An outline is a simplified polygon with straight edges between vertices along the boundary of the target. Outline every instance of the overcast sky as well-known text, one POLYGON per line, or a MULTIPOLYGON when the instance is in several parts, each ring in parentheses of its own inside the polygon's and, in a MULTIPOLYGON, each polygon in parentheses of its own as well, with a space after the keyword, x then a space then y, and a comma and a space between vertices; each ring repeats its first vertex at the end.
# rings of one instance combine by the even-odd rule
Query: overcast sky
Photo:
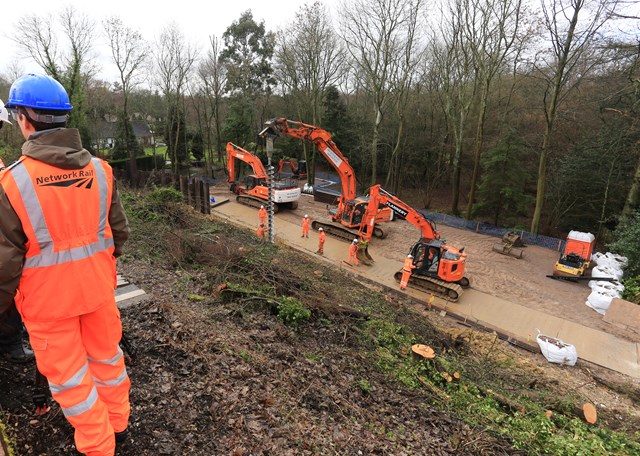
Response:
MULTIPOLYGON (((25 40, 29 39, 29 30, 17 30, 17 23, 22 16, 31 14, 56 16, 67 6, 72 5, 77 11, 85 13, 96 22, 95 34, 97 43, 102 44, 97 49, 100 64, 104 67, 103 74, 96 75, 101 79, 113 81, 116 74, 115 70, 107 67, 109 63, 108 49, 104 44, 102 21, 106 18, 115 15, 119 16, 127 26, 138 29, 145 39, 152 43, 168 23, 175 22, 183 32, 188 40, 197 45, 200 50, 206 50, 209 35, 221 36, 228 26, 240 17, 241 13, 250 9, 256 22, 264 20, 267 30, 277 31, 293 19, 297 10, 304 4, 305 0, 279 0, 275 1, 255 0, 179 0, 171 2, 140 0, 110 0, 106 1, 76 0, 57 1, 53 0, 28 0, 24 2, 15 0, 3 0, 0 9, 2 24, 0 31, 0 74, 7 74, 8 68, 17 61, 24 72, 37 72, 39 67, 32 62, 19 56, 15 43, 8 37, 18 37, 25 40)), ((324 4, 328 5, 333 16, 335 7, 340 0, 323 0, 324 4)))

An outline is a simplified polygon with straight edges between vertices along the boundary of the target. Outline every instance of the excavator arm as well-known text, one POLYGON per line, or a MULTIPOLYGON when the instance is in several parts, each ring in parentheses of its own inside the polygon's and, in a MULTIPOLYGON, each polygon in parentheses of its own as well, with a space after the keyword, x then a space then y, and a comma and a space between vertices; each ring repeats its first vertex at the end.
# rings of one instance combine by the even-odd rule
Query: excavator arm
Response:
POLYGON ((372 236, 377 212, 380 205, 384 205, 388 207, 395 213, 406 219, 410 223, 418 228, 421 233, 421 238, 426 240, 439 239, 439 233, 434 222, 426 218, 418 211, 390 193, 382 189, 380 185, 374 185, 369 190, 369 202, 365 214, 365 223, 361 232, 361 237, 369 241, 372 236))
POLYGON ((267 172, 264 166, 258 157, 253 154, 230 142, 228 142, 226 147, 227 155, 227 168, 229 177, 228 177, 227 182, 231 184, 235 182, 235 161, 236 159, 244 162, 251 166, 255 177, 259 179, 267 179, 267 172))
POLYGON ((266 128, 262 131, 261 135, 272 134, 292 137, 306 141, 312 142, 321 155, 333 166, 339 176, 341 184, 341 191, 342 197, 346 200, 352 200, 356 198, 356 182, 354 170, 332 140, 331 135, 326 131, 317 127, 299 122, 290 120, 283 118, 269 120, 265 124, 266 128))

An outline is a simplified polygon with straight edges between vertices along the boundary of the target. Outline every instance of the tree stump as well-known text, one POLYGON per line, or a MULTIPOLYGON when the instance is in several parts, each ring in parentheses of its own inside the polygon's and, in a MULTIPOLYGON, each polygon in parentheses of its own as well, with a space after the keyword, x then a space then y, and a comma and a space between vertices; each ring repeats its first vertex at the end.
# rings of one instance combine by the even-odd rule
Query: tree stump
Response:
POLYGON ((426 345, 420 344, 414 344, 412 347, 412 358, 414 361, 427 360, 432 360, 435 358, 435 354, 434 349, 426 345))

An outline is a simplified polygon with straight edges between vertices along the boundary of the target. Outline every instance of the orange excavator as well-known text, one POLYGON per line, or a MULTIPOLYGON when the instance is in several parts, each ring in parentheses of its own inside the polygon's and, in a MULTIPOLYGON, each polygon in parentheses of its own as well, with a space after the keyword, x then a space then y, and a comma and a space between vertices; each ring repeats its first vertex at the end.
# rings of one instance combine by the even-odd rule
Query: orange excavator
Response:
MULTIPOLYGON (((326 131, 317 127, 299 122, 281 118, 269 120, 265 124, 265 128, 259 135, 264 136, 270 135, 295 137, 302 140, 312 142, 320 153, 333 167, 339 176, 341 185, 341 193, 337 200, 337 207, 329 210, 329 215, 334 223, 321 222, 316 220, 312 221, 312 227, 316 230, 321 227, 328 234, 350 242, 361 232, 365 222, 364 215, 369 204, 369 198, 356 196, 356 180, 354 170, 332 140, 331 135, 326 131)), ((376 210, 372 234, 376 237, 385 238, 385 232, 376 224, 392 220, 393 214, 389 208, 382 206, 376 210)))
MULTIPOLYGON (((236 199, 239 203, 258 208, 268 202, 269 197, 268 192, 268 177, 266 169, 258 157, 234 144, 230 142, 226 145, 227 155, 227 165, 228 177, 227 181, 230 185, 230 190, 237 195, 236 199), (235 177, 236 171, 236 159, 244 162, 251 166, 253 174, 246 176, 244 185, 237 182, 235 177)), ((281 180, 277 181, 274 180, 274 212, 278 212, 279 208, 296 209, 298 205, 298 201, 301 195, 301 190, 295 182, 290 182, 281 180)))
POLYGON ((288 163, 291 170, 292 177, 296 179, 305 179, 307 176, 306 160, 299 160, 297 166, 292 159, 286 159, 284 158, 279 160, 279 165, 277 173, 279 178, 283 170, 288 163))
MULTIPOLYGON (((369 192, 369 205, 364 215, 365 223, 364 227, 360 234, 361 238, 367 241, 371 239, 375 225, 375 217, 380 205, 386 206, 418 228, 421 234, 420 239, 411 248, 409 253, 413 256, 413 263, 416 267, 410 277, 408 286, 431 292, 451 301, 457 301, 464 289, 469 286, 469 279, 464 276, 465 271, 466 255, 463 247, 459 249, 449 245, 441 238, 434 222, 428 219, 415 209, 383 189, 378 185, 374 185, 369 192)), ((402 270, 395 273, 394 277, 399 282, 402 276, 402 270)))

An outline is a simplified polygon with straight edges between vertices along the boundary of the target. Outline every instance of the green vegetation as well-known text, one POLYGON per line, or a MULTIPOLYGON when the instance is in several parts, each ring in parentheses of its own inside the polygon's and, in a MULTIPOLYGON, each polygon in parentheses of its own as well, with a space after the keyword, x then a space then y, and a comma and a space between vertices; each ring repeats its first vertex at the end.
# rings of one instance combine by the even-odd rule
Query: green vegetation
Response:
POLYGON ((311 317, 311 311, 307 308, 299 300, 289 297, 283 297, 279 302, 277 307, 279 319, 285 324, 293 328, 297 328, 302 323, 311 317))
POLYGON ((480 185, 478 189, 478 196, 479 202, 474 205, 473 216, 489 216, 493 225, 498 225, 502 222, 508 224, 513 223, 516 217, 520 215, 526 215, 532 201, 525 191, 529 174, 521 165, 527 153, 524 141, 513 132, 509 132, 499 145, 488 151, 484 155, 481 163, 483 171, 480 185))

